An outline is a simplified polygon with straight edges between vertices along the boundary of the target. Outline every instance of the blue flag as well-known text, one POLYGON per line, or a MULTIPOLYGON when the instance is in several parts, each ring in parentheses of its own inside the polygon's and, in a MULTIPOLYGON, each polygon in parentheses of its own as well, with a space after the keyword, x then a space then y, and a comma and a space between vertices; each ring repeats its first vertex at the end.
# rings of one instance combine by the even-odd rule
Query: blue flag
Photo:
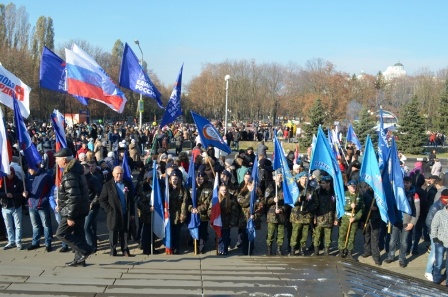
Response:
POLYGON ((156 159, 153 162, 153 179, 152 183, 151 204, 154 208, 153 215, 153 231, 156 236, 160 239, 165 239, 164 211, 164 206, 162 200, 162 198, 157 170, 156 159))
POLYGON ((183 114, 181 107, 180 101, 181 97, 181 91, 182 79, 183 65, 182 65, 175 85, 172 92, 160 125, 161 128, 175 121, 177 117, 183 114))
POLYGON ((282 184, 284 195, 284 203, 290 205, 292 208, 299 196, 299 189, 289 169, 283 149, 280 143, 276 137, 274 137, 274 156, 273 169, 275 170, 280 169, 283 175, 282 184))
MULTIPOLYGON (((254 213, 254 204, 257 198, 256 193, 257 193, 258 181, 258 156, 256 156, 255 159, 251 175, 254 184, 254 188, 250 194, 250 214, 253 215, 254 213)), ((249 218, 247 222, 246 231, 247 229, 248 238, 251 242, 254 240, 256 236, 256 232, 253 220, 252 218, 249 218)))
MULTIPOLYGON (((63 93, 67 93, 66 84, 66 65, 65 61, 45 46, 44 47, 42 53, 40 68, 40 87, 51 90, 63 93)), ((88 99, 80 96, 73 95, 80 103, 84 105, 88 105, 88 99)))
POLYGON ((125 44, 119 78, 119 85, 123 87, 131 90, 135 92, 152 98, 156 100, 159 107, 163 108, 161 100, 161 94, 155 86, 149 77, 145 72, 139 62, 138 58, 126 42, 125 44))
POLYGON ((354 130, 352 125, 350 123, 347 132, 346 141, 355 144, 357 150, 361 150, 362 148, 362 146, 354 130))
POLYGON ((123 180, 129 183, 130 187, 131 187, 130 190, 132 194, 135 194, 135 189, 133 184, 131 170, 129 165, 128 164, 127 151, 125 151, 124 154, 122 163, 123 171, 123 180))
MULTIPOLYGON (((199 227, 201 223, 199 213, 191 213, 189 224, 188 223, 188 228, 193 239, 198 240, 199 240, 199 227)), ((191 190, 192 190, 191 194, 192 204, 192 208, 197 208, 197 197, 196 190, 195 173, 193 169, 192 173, 188 172, 189 178, 191 173, 192 177, 192 185, 191 190)))
POLYGON ((389 220, 388 215, 388 208, 382 182, 382 179, 375 153, 370 137, 368 134, 366 141, 364 156, 360 172, 360 180, 365 182, 373 189, 376 202, 382 219, 386 224, 389 220))
POLYGON ((14 92, 12 98, 13 96, 14 114, 14 121, 16 129, 17 137, 19 142, 19 146, 22 151, 25 158, 27 162, 29 167, 35 170, 39 169, 38 163, 39 165, 42 161, 42 158, 34 144, 31 142, 32 141, 25 125, 16 97, 14 92))
POLYGON ((173 254, 173 250, 172 246, 171 235, 170 215, 169 208, 169 186, 168 177, 166 174, 165 179, 165 191, 164 195, 165 199, 164 204, 164 219, 165 235, 164 242, 166 254, 170 254, 169 255, 173 254))
POLYGON ((382 178, 382 182, 386 200, 387 206, 387 212, 390 224, 395 224, 397 220, 395 211, 396 209, 395 204, 396 206, 392 184, 392 183, 390 179, 390 153, 388 157, 388 158, 384 164, 384 165, 383 169, 381 173, 382 178))
POLYGON ((208 120, 201 116, 191 111, 192 116, 197 127, 199 136, 201 140, 202 146, 206 148, 210 145, 216 147, 221 150, 229 154, 231 153, 231 150, 227 144, 216 129, 208 120))
POLYGON ((378 161, 379 165, 379 169, 382 170, 384 166, 384 162, 387 158, 389 154, 389 148, 387 143, 386 134, 384 129, 383 118, 383 113, 381 107, 380 110, 380 120, 379 129, 378 134, 379 132, 378 147, 378 157, 379 155, 378 161))
POLYGON ((345 207, 345 194, 343 181, 341 172, 332 152, 329 144, 325 137, 324 133, 321 127, 319 126, 316 140, 311 159, 310 170, 320 169, 326 172, 333 178, 333 182, 336 199, 336 205, 337 215, 339 219, 345 212, 344 205, 345 207))
POLYGON ((195 184, 195 170, 194 157, 192 154, 190 160, 189 164, 187 182, 186 187, 191 189, 195 184))
POLYGON ((399 210, 408 214, 413 214, 411 209, 405 193, 404 186, 403 176, 402 171, 400 165, 400 161, 398 157, 398 152, 396 146, 395 140, 392 136, 392 140, 390 150, 390 163, 391 161, 390 168, 390 179, 392 183, 393 193, 394 191, 395 200, 398 210, 399 210))

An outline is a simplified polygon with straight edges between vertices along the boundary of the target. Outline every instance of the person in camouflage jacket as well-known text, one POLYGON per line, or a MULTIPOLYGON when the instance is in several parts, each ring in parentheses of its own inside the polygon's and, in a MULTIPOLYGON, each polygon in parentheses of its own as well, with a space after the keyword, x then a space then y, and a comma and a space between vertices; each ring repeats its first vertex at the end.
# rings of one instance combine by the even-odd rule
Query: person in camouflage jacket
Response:
POLYGON ((169 208, 171 231, 171 248, 166 250, 166 254, 176 254, 178 251, 180 238, 180 234, 182 223, 186 222, 187 216, 187 202, 191 200, 189 191, 185 189, 182 185, 182 172, 178 169, 173 169, 170 175, 169 182, 169 208))
POLYGON ((202 172, 198 172, 196 179, 196 197, 190 197, 193 199, 197 199, 196 202, 197 207, 198 208, 194 209, 190 200, 188 211, 193 213, 195 212, 199 214, 201 222, 199 226, 199 253, 203 253, 206 241, 208 237, 208 223, 209 219, 208 210, 210 206, 213 190, 211 184, 206 181, 207 175, 202 172))
MULTIPOLYGON (((230 193, 227 186, 221 183, 218 190, 218 200, 220 204, 221 214, 221 220, 222 224, 221 231, 221 237, 218 238, 218 255, 226 255, 228 252, 228 248, 230 244, 230 233, 231 227, 236 226, 241 215, 239 206, 234 197, 230 193)), ((210 202, 208 210, 208 216, 210 217, 212 209, 212 205, 210 202)))
POLYGON ((308 173, 304 172, 298 173, 298 185, 300 193, 298 198, 295 202, 290 215, 290 220, 292 224, 292 230, 290 242, 291 246, 291 250, 290 254, 291 256, 295 255, 295 251, 297 246, 298 240, 300 244, 299 255, 305 256, 305 248, 308 236, 310 224, 313 222, 314 215, 318 206, 318 198, 315 192, 315 188, 311 187, 308 183, 308 173))
POLYGON ((316 192, 318 199, 318 205, 315 216, 314 220, 315 226, 313 237, 314 252, 314 256, 317 256, 319 253, 319 247, 322 234, 324 234, 324 254, 329 256, 329 248, 331 244, 331 235, 333 226, 337 225, 339 223, 335 218, 336 206, 336 202, 335 195, 332 182, 332 178, 329 176, 321 176, 320 188, 316 192))
POLYGON ((274 182, 271 182, 267 187, 265 193, 266 198, 267 218, 267 254, 269 257, 272 253, 272 244, 274 240, 274 236, 277 231, 277 249, 276 254, 280 256, 283 243, 284 239, 284 233, 286 217, 286 206, 284 203, 284 196, 282 184, 282 174, 278 173, 274 178, 274 182))
POLYGON ((358 194, 357 186, 357 182, 351 179, 347 184, 348 189, 345 193, 345 206, 344 208, 345 212, 341 220, 341 224, 339 228, 338 246, 339 252, 339 257, 345 257, 343 251, 346 247, 348 251, 347 258, 354 260, 352 253, 353 253, 355 237, 357 231, 358 225, 359 220, 362 218, 364 209, 364 201, 358 194), (348 231, 350 225, 350 231, 347 236, 348 231), (346 238, 347 240, 347 246, 345 246, 346 238))
POLYGON ((252 251, 254 247, 253 241, 251 241, 250 248, 249 252, 249 240, 246 228, 247 224, 247 220, 252 217, 256 229, 259 230, 261 227, 261 216, 263 212, 263 203, 257 197, 263 197, 260 188, 254 189, 254 182, 251 177, 250 172, 245 174, 243 182, 241 183, 239 192, 237 196, 237 201, 241 209, 241 213, 239 221, 239 233, 241 234, 242 242, 241 246, 243 255, 248 255, 248 253, 252 254, 252 251), (254 212, 252 215, 250 212, 250 195, 253 190, 257 191, 256 195, 257 199, 254 203, 254 212))

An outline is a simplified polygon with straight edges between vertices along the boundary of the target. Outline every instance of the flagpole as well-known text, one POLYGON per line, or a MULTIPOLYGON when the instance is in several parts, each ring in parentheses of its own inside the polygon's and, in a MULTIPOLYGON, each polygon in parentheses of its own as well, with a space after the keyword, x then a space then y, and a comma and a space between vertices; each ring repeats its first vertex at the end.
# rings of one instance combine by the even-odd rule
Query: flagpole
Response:
MULTIPOLYGON (((151 213, 151 255, 154 255, 154 237, 153 233, 154 227, 154 210, 152 210, 151 213)), ((152 208, 155 206, 150 206, 150 208, 152 208)))

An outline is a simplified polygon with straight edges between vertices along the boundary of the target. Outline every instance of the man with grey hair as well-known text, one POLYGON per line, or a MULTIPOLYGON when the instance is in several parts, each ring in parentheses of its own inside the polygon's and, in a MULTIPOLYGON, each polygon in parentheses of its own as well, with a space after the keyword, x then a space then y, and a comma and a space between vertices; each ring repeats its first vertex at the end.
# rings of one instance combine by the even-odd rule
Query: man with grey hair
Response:
POLYGON ((68 245, 71 249, 75 251, 75 256, 73 261, 66 263, 67 266, 85 266, 85 261, 93 249, 87 244, 84 230, 85 218, 90 209, 90 205, 87 180, 84 174, 84 167, 72 156, 72 152, 67 148, 63 148, 55 154, 57 166, 64 169, 64 171, 58 193, 57 206, 59 212, 61 216, 61 220, 56 233, 57 238, 68 245))

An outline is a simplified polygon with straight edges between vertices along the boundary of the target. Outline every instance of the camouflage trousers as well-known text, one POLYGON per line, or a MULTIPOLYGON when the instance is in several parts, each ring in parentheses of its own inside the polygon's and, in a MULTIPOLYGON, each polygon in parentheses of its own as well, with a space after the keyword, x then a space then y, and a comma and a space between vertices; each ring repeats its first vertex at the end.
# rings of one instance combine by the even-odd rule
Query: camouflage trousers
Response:
POLYGON ((292 223, 292 231, 291 235, 290 242, 291 247, 297 247, 297 243, 299 242, 300 243, 300 247, 304 248, 306 245, 309 229, 310 224, 308 223, 292 223))
MULTIPOLYGON (((345 248, 345 244, 350 223, 349 222, 349 216, 345 215, 344 215, 341 220, 341 224, 339 228, 338 244, 338 248, 339 250, 343 250, 345 248)), ((354 243, 357 230, 358 226, 358 222, 356 221, 352 223, 350 228, 350 232, 348 236, 347 250, 352 251, 354 248, 354 243)))
POLYGON ((267 228, 267 237, 266 242, 268 246, 271 246, 274 240, 274 236, 276 231, 277 231, 277 245, 281 247, 283 245, 284 237, 284 224, 282 223, 268 223, 267 228))
POLYGON ((319 247, 320 245, 320 239, 323 233, 324 235, 324 247, 329 248, 331 244, 331 236, 333 227, 324 227, 317 225, 319 226, 315 226, 314 230, 313 239, 313 243, 314 247, 319 247))

